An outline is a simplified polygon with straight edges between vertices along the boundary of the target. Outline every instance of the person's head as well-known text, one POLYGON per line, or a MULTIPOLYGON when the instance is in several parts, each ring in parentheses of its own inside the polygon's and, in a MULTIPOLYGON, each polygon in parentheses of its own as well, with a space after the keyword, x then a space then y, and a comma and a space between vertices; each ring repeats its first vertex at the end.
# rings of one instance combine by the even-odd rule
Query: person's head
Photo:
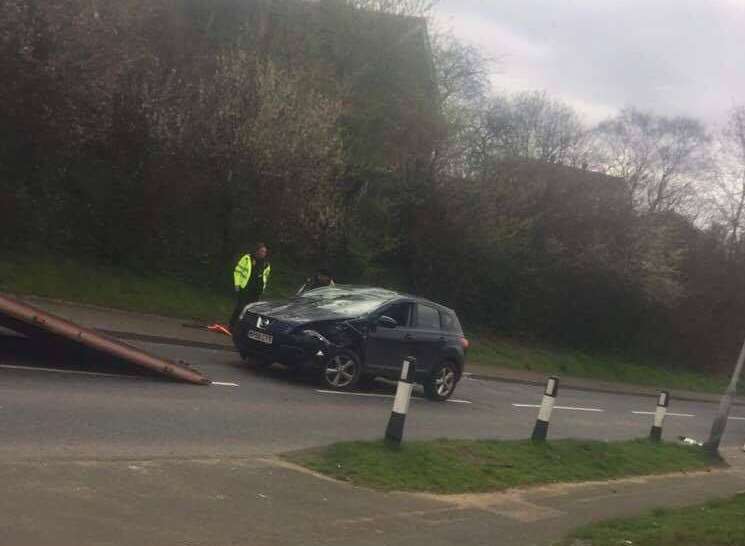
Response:
POLYGON ((319 282, 327 285, 331 283, 332 279, 332 275, 328 269, 319 269, 316 275, 319 282))
POLYGON ((262 259, 266 258, 268 251, 266 244, 262 242, 258 244, 254 253, 254 257, 259 258, 257 259, 262 259))

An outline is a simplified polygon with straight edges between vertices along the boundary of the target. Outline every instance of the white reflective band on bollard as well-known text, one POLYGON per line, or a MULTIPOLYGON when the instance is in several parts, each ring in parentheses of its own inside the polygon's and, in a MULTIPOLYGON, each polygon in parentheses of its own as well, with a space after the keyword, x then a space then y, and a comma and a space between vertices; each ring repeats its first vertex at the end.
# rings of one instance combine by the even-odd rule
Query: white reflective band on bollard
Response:
POLYGON ((538 419, 542 421, 549 422, 555 402, 555 398, 552 396, 544 395, 539 412, 538 419))
POLYGON ((397 388, 393 406, 386 430, 385 437, 386 441, 395 445, 400 445, 402 440, 406 416, 408 413, 415 375, 415 357, 410 357, 403 361, 400 378, 397 384, 397 388))
POLYGON ((662 430, 670 399, 670 394, 666 391, 661 391, 658 397, 657 407, 655 413, 654 422, 649 435, 650 440, 654 442, 660 442, 662 438, 662 430))
POLYGON ((666 408, 658 406, 655 413, 654 426, 662 428, 666 414, 666 408))
POLYGON ((397 389, 393 406, 393 412, 400 414, 407 414, 410 406, 410 401, 413 388, 412 383, 400 382, 397 389))
POLYGON ((400 376, 400 380, 405 380, 408 376, 409 372, 410 362, 409 360, 404 360, 402 366, 402 370, 400 376))
POLYGON ((559 383, 559 377, 552 377, 548 378, 537 419, 533 431, 531 438, 534 441, 546 441, 550 419, 558 391, 559 383))

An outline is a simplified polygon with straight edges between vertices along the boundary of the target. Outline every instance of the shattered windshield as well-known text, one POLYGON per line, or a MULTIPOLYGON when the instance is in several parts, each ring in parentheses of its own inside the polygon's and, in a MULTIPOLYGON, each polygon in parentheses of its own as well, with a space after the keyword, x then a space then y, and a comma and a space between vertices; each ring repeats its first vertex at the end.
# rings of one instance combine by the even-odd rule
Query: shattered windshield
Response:
POLYGON ((317 307, 332 312, 348 316, 361 316, 369 313, 396 296, 395 293, 380 289, 365 289, 351 290, 340 287, 323 287, 303 293, 300 298, 313 301, 317 307))

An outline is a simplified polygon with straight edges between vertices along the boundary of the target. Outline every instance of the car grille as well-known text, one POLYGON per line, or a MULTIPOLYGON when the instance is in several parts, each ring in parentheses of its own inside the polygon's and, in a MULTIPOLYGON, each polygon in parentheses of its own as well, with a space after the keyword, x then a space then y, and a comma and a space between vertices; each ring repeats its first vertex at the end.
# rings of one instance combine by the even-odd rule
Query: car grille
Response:
POLYGON ((274 335, 283 334, 288 334, 295 326, 294 324, 273 319, 268 317, 271 323, 264 327, 257 327, 257 322, 259 315, 252 313, 245 313, 243 320, 246 327, 260 331, 265 331, 274 335))

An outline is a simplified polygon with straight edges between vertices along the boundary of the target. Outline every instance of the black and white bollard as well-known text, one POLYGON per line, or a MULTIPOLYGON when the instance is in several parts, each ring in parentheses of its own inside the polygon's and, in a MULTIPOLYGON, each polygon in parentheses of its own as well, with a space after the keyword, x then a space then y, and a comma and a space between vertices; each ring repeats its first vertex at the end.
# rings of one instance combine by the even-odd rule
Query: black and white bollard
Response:
POLYGON ((534 441, 546 441, 550 419, 554 404, 558 391, 559 381, 559 377, 550 377, 547 382, 538 417, 531 438, 534 441))
POLYGON ((662 430, 669 402, 669 393, 666 391, 660 391, 658 399, 657 406, 654 418, 654 422, 649 435, 650 440, 654 442, 660 442, 662 438, 662 430))
POLYGON ((385 441, 399 446, 402 441, 405 421, 407 413, 409 408, 415 374, 415 367, 416 359, 413 357, 409 357, 403 361, 400 379, 398 382, 392 410, 386 430, 385 437, 385 441))

